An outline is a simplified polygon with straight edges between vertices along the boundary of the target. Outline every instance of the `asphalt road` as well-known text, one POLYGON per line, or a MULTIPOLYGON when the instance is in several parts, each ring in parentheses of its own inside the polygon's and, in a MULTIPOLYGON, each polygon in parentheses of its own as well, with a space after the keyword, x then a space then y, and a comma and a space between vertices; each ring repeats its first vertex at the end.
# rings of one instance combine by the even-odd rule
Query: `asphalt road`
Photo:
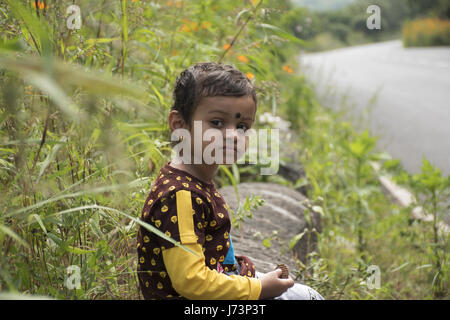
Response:
POLYGON ((372 134, 378 136, 378 149, 388 152, 393 158, 400 159, 406 170, 413 173, 420 171, 423 155, 434 165, 439 166, 445 175, 450 175, 450 47, 420 48, 403 49, 401 41, 393 41, 371 44, 300 56, 302 70, 315 85, 320 101, 332 109, 341 110, 345 105, 350 108, 354 123, 361 129, 368 128, 372 134))

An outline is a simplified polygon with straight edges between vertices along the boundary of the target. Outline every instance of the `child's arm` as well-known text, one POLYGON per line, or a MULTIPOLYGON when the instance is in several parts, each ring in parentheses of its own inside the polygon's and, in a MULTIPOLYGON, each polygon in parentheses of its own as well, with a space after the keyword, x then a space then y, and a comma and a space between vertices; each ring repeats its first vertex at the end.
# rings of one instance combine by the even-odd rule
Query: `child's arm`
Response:
POLYGON ((196 253, 198 257, 179 247, 174 247, 169 249, 163 250, 163 257, 165 265, 173 287, 179 294, 188 299, 210 299, 217 300, 221 299, 234 300, 255 300, 260 297, 261 289, 261 282, 259 279, 240 276, 235 275, 229 276, 210 269, 206 265, 204 261, 205 258, 200 243, 183 244, 196 253))

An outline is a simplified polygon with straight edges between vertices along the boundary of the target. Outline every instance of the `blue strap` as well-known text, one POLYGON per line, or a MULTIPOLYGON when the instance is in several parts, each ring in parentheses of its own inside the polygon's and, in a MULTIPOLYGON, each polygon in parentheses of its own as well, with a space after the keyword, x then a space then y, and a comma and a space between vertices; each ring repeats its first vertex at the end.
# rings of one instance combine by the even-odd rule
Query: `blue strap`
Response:
POLYGON ((235 264, 236 261, 235 260, 234 250, 232 242, 231 235, 229 237, 230 242, 230 246, 226 258, 225 256, 225 261, 224 259, 223 264, 235 264))

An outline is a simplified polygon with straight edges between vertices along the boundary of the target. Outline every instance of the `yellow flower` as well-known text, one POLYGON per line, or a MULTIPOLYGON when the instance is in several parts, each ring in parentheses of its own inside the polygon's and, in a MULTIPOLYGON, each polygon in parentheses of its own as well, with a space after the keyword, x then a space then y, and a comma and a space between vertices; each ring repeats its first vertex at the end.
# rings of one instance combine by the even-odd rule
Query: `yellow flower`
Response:
POLYGON ((282 68, 285 72, 289 73, 293 73, 294 72, 293 70, 290 66, 286 65, 285 64, 282 68))
POLYGON ((228 43, 227 43, 223 45, 223 49, 225 50, 229 50, 231 47, 232 46, 228 43))
MULTIPOLYGON (((45 9, 43 8, 48 9, 49 6, 47 5, 46 7, 45 4, 43 1, 37 1, 37 5, 38 9, 42 10, 45 9)), ((34 0, 32 2, 33 7, 36 8, 36 4, 34 0)))
POLYGON ((193 29, 191 30, 197 31, 198 29, 198 22, 192 22, 190 25, 190 27, 193 29))
POLYGON ((212 26, 211 22, 207 21, 204 21, 202 22, 200 27, 203 29, 207 29, 212 26))
POLYGON ((185 24, 182 24, 184 25, 180 28, 180 32, 190 32, 191 30, 189 26, 185 24))
POLYGON ((244 63, 248 63, 249 61, 249 59, 245 56, 243 55, 239 55, 237 58, 238 60, 244 63))
POLYGON ((251 80, 255 77, 254 76, 252 73, 248 72, 247 71, 246 75, 249 80, 251 80))

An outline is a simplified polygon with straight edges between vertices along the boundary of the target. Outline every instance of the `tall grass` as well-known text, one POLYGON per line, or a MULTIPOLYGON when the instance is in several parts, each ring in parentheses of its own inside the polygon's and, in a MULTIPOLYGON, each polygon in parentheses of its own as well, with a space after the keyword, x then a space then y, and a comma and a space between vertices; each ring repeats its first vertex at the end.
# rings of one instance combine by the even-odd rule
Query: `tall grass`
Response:
MULTIPOLYGON (((61 299, 139 299, 136 266, 135 238, 138 225, 152 229, 138 220, 150 186, 160 168, 170 157, 169 129, 166 122, 171 103, 172 87, 177 75, 188 66, 200 61, 220 61, 234 64, 254 82, 259 102, 258 113, 271 112, 289 120, 296 134, 295 146, 308 176, 295 184, 306 187, 312 206, 322 214, 324 231, 319 236, 319 251, 312 254, 309 265, 299 263, 298 278, 315 287, 327 298, 448 298, 448 239, 438 234, 437 241, 429 224, 410 220, 410 210, 396 206, 381 192, 370 161, 378 161, 402 183, 416 186, 418 193, 423 193, 428 202, 423 204, 440 221, 450 180, 442 176, 433 190, 423 177, 413 178, 373 149, 374 139, 367 134, 360 135, 338 115, 321 107, 302 75, 296 75, 296 55, 305 42, 291 35, 287 26, 279 23, 290 7, 287 1, 264 0, 238 1, 149 1, 145 0, 97 1, 77 0, 82 12, 82 29, 67 30, 65 10, 73 2, 69 0, 41 1, 9 0, 0 4, 0 252, 0 290, 4 296, 27 298, 31 295, 61 299), (365 284, 366 267, 371 264, 379 265, 382 272, 382 288, 370 291, 365 284), (65 282, 71 277, 69 266, 77 266, 80 271, 80 288, 74 289, 65 282)), ((260 165, 246 167, 222 167, 218 176, 218 186, 242 182, 244 176, 253 181, 274 181, 290 185, 279 176, 259 176, 260 165)), ((262 203, 258 197, 245 201, 232 217, 236 227, 244 219, 251 219, 253 209, 262 203)))
POLYGON ((191 64, 201 61, 220 61, 234 64, 256 82, 261 109, 271 107, 273 98, 265 96, 264 89, 268 82, 274 83, 283 72, 281 67, 285 60, 279 53, 287 41, 304 43, 273 24, 283 5, 275 1, 230 1, 218 3, 199 1, 76 1, 82 13, 82 29, 73 31, 66 27, 66 8, 73 3, 68 0, 44 1, 8 1, 0 3, 0 177, 1 181, 0 250, 0 291, 68 299, 138 299, 139 295, 137 282, 135 240, 139 216, 151 184, 159 169, 170 156, 169 134, 166 120, 171 101, 171 91, 176 76, 191 64), (69 266, 79 266, 82 286, 73 290, 65 281, 71 277, 69 266))

